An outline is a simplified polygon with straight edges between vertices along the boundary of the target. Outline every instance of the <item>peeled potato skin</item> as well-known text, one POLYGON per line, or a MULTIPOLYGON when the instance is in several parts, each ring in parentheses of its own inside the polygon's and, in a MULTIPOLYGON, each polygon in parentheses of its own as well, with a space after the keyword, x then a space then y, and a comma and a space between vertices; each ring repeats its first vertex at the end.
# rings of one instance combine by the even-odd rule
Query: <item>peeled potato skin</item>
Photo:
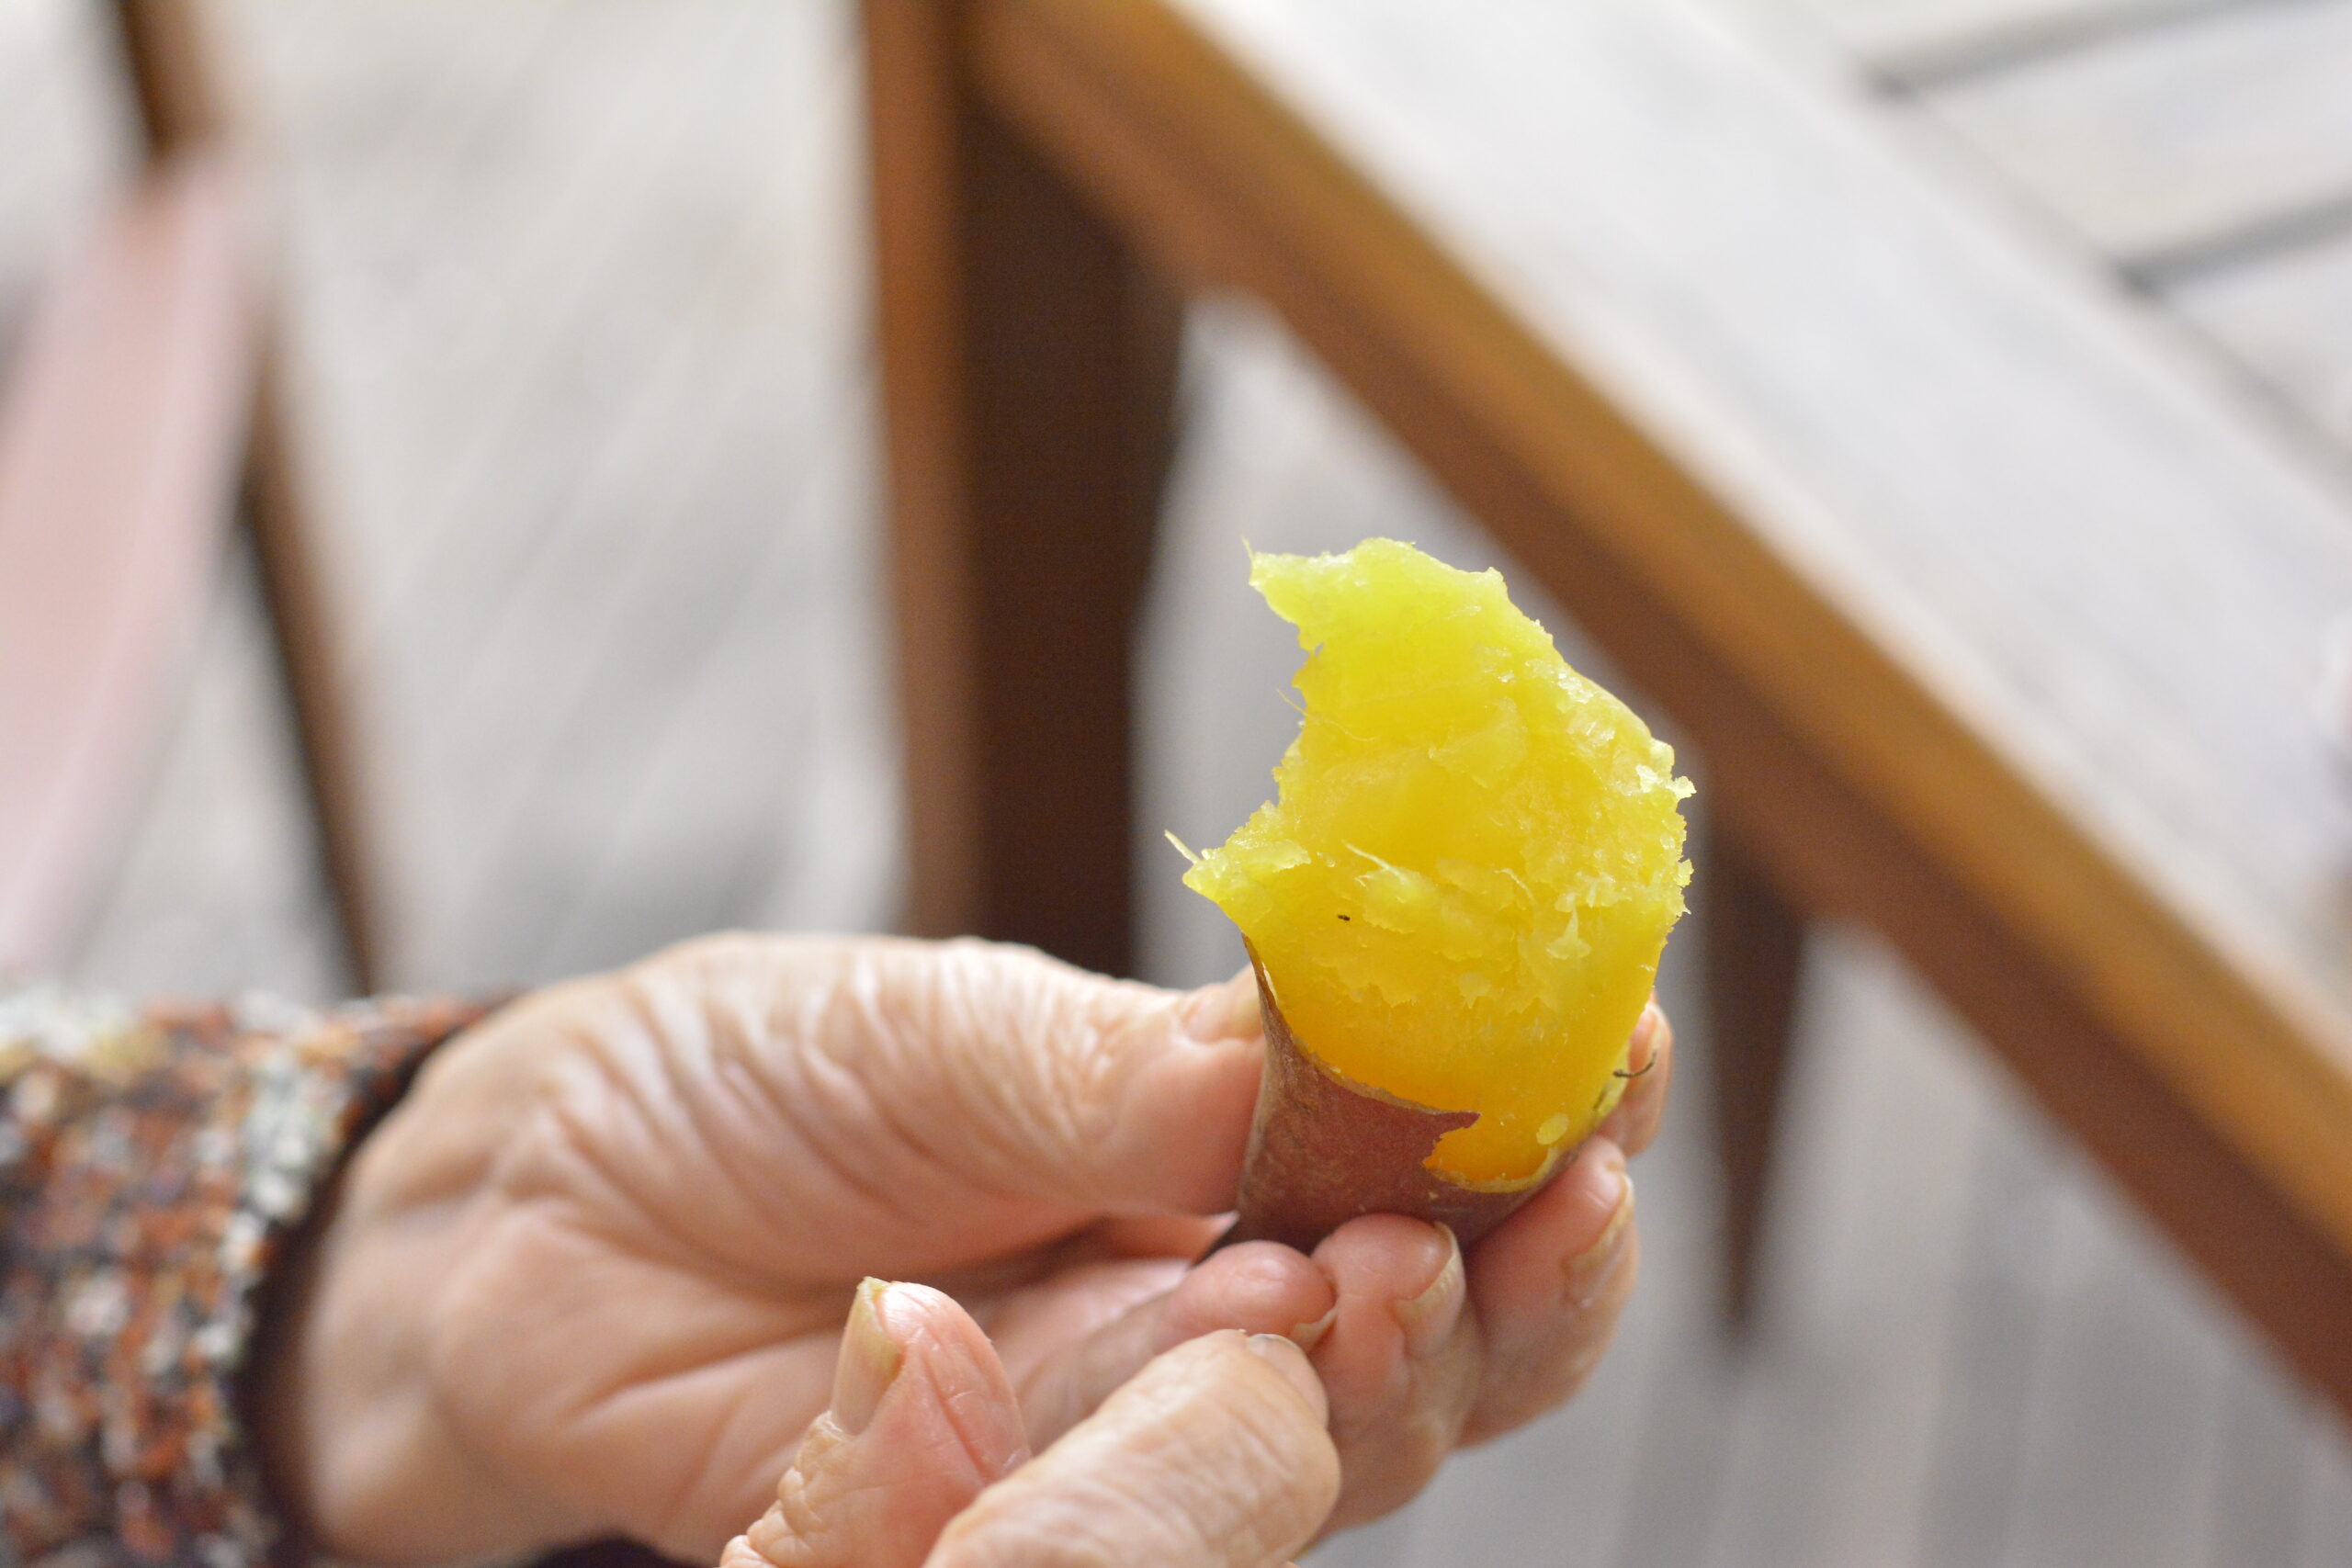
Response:
POLYGON ((1545 1172, 1524 1182, 1464 1188, 1428 1168, 1428 1158, 1440 1137, 1472 1122, 1471 1114, 1424 1109, 1341 1079, 1304 1049, 1292 1034, 1263 968, 1253 956, 1266 1034, 1267 1056, 1238 1193, 1236 1222, 1217 1245, 1268 1239, 1307 1252, 1349 1220, 1371 1213, 1399 1214, 1446 1224, 1464 1247, 1477 1241, 1541 1189, 1545 1172))

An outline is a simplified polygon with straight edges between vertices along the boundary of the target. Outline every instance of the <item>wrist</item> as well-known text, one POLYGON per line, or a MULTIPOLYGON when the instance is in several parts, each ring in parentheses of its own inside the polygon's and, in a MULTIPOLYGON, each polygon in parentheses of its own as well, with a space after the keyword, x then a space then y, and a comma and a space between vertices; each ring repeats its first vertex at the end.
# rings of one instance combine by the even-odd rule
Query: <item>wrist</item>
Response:
POLYGON ((313 1359, 304 1352, 326 1238, 340 1207, 342 1182, 338 1179, 322 1191, 306 1224, 291 1238, 256 1303, 254 1327, 238 1394, 246 1439, 258 1462, 266 1496, 299 1561, 320 1540, 314 1513, 315 1478, 311 1470, 321 1447, 311 1387, 313 1359))

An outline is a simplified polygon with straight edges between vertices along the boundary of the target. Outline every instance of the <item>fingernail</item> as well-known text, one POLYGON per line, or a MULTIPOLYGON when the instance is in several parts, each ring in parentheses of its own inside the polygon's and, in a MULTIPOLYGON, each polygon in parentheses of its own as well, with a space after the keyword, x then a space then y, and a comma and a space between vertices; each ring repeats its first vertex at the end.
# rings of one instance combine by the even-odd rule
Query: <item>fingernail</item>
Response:
POLYGON ((869 1276, 859 1284, 845 1326, 831 1407, 831 1419, 846 1434, 854 1437, 866 1428, 899 1367, 903 1355, 885 1326, 879 1307, 890 1284, 869 1276))
POLYGON ((1605 1156, 1604 1179, 1613 1175, 1616 1190, 1614 1206, 1600 1235, 1592 1246, 1565 1263, 1567 1302, 1578 1309, 1589 1306, 1599 1297, 1624 1251, 1626 1239, 1631 1232, 1635 1204, 1633 1180, 1625 1168, 1622 1152, 1605 1156))
POLYGON ((1335 1324, 1339 1310, 1337 1301, 1317 1319, 1295 1324, 1286 1337, 1303 1351, 1311 1352, 1322 1340, 1335 1324))
POLYGON ((1306 1399, 1318 1405, 1324 1404, 1325 1397, 1319 1378, 1306 1359, 1304 1351, 1289 1338, 1279 1335, 1260 1333, 1247 1336, 1245 1345, 1250 1351, 1272 1366, 1306 1399))
POLYGON ((1260 1030, 1259 1003, 1253 977, 1247 976, 1196 990, 1182 1003, 1180 1016, 1182 1031, 1192 1039, 1204 1043, 1231 1039, 1247 1039, 1260 1030))
POLYGON ((1634 1073, 1645 1072, 1654 1056, 1657 1029, 1663 1019, 1663 1011, 1654 998, 1646 1003, 1632 1034, 1628 1055, 1628 1070, 1634 1073))
POLYGON ((1446 1259, 1430 1283, 1417 1296, 1396 1303, 1393 1311, 1404 1332, 1408 1353, 1419 1359, 1431 1354, 1449 1337, 1459 1319, 1466 1293, 1463 1259, 1457 1238, 1450 1226, 1440 1224, 1436 1226, 1445 1235, 1448 1250, 1446 1259))

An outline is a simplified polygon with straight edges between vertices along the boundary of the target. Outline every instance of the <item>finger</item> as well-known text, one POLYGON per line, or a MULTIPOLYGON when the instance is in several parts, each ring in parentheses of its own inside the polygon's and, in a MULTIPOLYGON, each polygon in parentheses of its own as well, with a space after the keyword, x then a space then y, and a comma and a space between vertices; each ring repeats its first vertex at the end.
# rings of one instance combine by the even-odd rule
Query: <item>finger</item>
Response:
POLYGON ((918 1568, 950 1519, 1029 1456, 1012 1391, 986 1338, 952 1299, 924 1287, 869 1280, 861 1287, 844 1330, 831 1406, 812 1423, 789 1470, 776 1486, 776 1503, 722 1554, 722 1568, 918 1568))
POLYGON ((1026 1195, 1093 1212, 1209 1214, 1231 1208, 1263 1055, 1254 986, 1245 976, 1192 993, 1175 993, 1088 974, 1027 949, 966 941, 924 949, 899 946, 878 959, 921 1044, 916 1052, 891 1059, 909 1105, 936 1104, 944 1117, 928 1127, 937 1151, 965 1173, 1026 1195))
POLYGON ((928 1568, 983 1568, 1018 1562, 1026 1568, 1095 1568, 1102 1563, 1149 1563, 1155 1568, 1268 1568, 1286 1562, 1317 1532, 1339 1489, 1339 1463, 1325 1425, 1327 1407, 1320 1384, 1303 1353, 1285 1338, 1226 1332, 1193 1339, 1157 1359, 1044 1453, 988 1491, 944 1530, 928 1568))
POLYGON ((1463 1432, 1464 1440, 1477 1442, 1512 1429, 1556 1406, 1583 1386, 1611 1339, 1639 1269, 1634 1194, 1622 1151, 1609 1139, 1596 1135, 1581 1148, 1573 1163, 1535 1199, 1475 1247, 1469 1260, 1469 1286, 1487 1355, 1478 1396, 1463 1432))
MULTIPOLYGON (((692 997, 708 1020, 723 1070, 743 1061, 820 1169, 838 1174, 823 1217, 831 1224, 864 1206, 887 1205, 896 1236, 911 1215, 946 1236, 989 1234, 997 1251, 1057 1234, 1100 1212, 1214 1213, 1231 1206, 1263 1055, 1253 993, 1241 979, 1183 994, 1091 975, 1028 949, 967 940, 939 943, 876 939, 843 941, 740 936, 699 942, 644 965, 639 990, 692 997)), ((945 1240, 908 1247, 935 1269, 945 1240)), ((806 1179, 797 1184, 801 1216, 810 1214, 806 1179)))
POLYGON ((1630 1045, 1626 1072, 1631 1077, 1620 1103, 1600 1130, 1629 1156, 1641 1154, 1655 1140, 1664 1114, 1673 1067, 1673 1032, 1670 1020, 1653 997, 1636 1024, 1630 1045))
MULTIPOLYGON (((1084 1418, 1155 1358, 1187 1340, 1218 1330, 1280 1335, 1310 1350, 1331 1323, 1338 1297, 1327 1275, 1303 1254, 1277 1244, 1255 1241, 1217 1252, 1189 1269, 1172 1285, 1112 1317, 1083 1327, 1051 1309, 1012 1310, 996 1326, 996 1338, 1016 1378, 1031 1441, 1042 1447, 1084 1418), (1035 1354, 1035 1366, 1024 1374, 1018 1369, 1035 1354)), ((1041 1290, 1057 1292, 1071 1288, 1058 1281, 1041 1290)))
POLYGON ((1338 1297, 1336 1318, 1313 1355, 1331 1402, 1331 1428, 1342 1464, 1343 1492, 1331 1518, 1335 1529, 1387 1514, 1420 1492, 1450 1452, 1476 1393, 1481 1358, 1478 1325, 1469 1312, 1463 1258, 1453 1233, 1446 1227, 1392 1215, 1373 1215, 1351 1221, 1317 1247, 1314 1262, 1331 1277, 1338 1297))

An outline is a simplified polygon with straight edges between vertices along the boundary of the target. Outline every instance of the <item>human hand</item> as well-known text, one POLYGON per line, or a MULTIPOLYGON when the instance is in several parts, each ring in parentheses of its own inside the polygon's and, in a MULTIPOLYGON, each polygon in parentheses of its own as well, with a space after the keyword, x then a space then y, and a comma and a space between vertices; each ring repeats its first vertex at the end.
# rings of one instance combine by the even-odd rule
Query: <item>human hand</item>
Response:
POLYGON ((729 937, 690 944, 622 972, 538 992, 448 1044, 355 1159, 266 1364, 258 1404, 276 1476, 320 1547, 366 1562, 440 1563, 617 1532, 704 1561, 761 1508, 827 1398, 859 1277, 920 1279, 945 1292, 988 1335, 1020 1411, 1021 1454, 1045 1450, 1165 1351, 1218 1328, 1284 1335, 1311 1348, 1342 1477, 1330 1521, 1374 1517, 1412 1495, 1452 1447, 1507 1429, 1564 1398, 1590 1369, 1632 1285, 1635 1248, 1621 1149, 1646 1143, 1662 1102, 1668 1031, 1648 1014, 1634 1053, 1659 1062, 1560 1179, 1461 1260, 1442 1229, 1386 1215, 1353 1221, 1308 1257, 1266 1243, 1234 1247, 1192 1267, 1231 1202, 1262 1051, 1249 978, 1182 995, 1087 976, 1023 950, 980 943, 729 937))
POLYGON ((767 1513, 728 1546, 720 1568, 964 1568, 1016 1562, 1031 1568, 1119 1562, 1165 1568, 1223 1568, 1283 1563, 1318 1531, 1340 1488, 1340 1461, 1327 1426, 1328 1398, 1306 1355, 1287 1337, 1222 1331, 1193 1338, 1154 1359, 1057 1442, 1033 1460, 1020 1402, 985 1335, 951 1298, 923 1286, 867 1281, 851 1310, 831 1405, 810 1427, 767 1513))

